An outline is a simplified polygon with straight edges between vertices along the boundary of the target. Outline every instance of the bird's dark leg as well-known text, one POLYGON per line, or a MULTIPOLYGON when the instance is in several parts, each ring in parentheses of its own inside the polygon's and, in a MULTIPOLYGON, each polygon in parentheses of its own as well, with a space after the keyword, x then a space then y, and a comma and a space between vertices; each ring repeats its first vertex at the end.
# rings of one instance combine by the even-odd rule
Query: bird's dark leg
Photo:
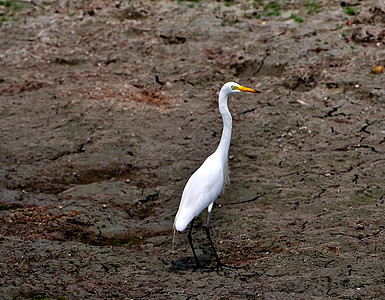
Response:
POLYGON ((219 270, 219 268, 223 269, 223 266, 217 253, 212 240, 210 235, 209 228, 210 212, 208 212, 208 214, 206 226, 206 234, 211 246, 213 251, 216 258, 217 264, 216 268, 219 270))
POLYGON ((191 224, 189 232, 187 236, 188 238, 188 240, 192 250, 196 265, 195 268, 195 270, 199 268, 202 268, 201 264, 200 264, 196 254, 195 250, 193 246, 192 237, 192 231, 195 218, 193 218, 191 222, 191 224))

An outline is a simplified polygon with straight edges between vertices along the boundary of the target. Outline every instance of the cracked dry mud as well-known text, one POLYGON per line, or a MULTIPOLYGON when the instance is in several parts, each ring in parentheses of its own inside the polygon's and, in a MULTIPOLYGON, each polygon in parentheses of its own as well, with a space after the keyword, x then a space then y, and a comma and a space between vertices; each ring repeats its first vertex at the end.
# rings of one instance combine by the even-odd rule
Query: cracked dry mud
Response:
MULTIPOLYGON (((385 65, 385 5, 380 1, 158 1, 13 1, 0 5, 0 232, 0 299, 378 299, 385 298, 384 166, 385 158, 385 74, 370 72, 373 67, 385 65), (225 264, 239 267, 221 272, 193 272, 194 263, 185 233, 177 234, 175 248, 172 253, 172 224, 184 185, 191 174, 216 147, 220 138, 222 123, 217 106, 217 93, 226 80, 263 90, 262 94, 230 98, 229 106, 233 116, 233 136, 230 151, 230 185, 214 206, 211 222, 212 237, 225 264)), ((204 212, 196 222, 194 238, 199 257, 207 265, 215 263, 203 230, 206 216, 204 212)))

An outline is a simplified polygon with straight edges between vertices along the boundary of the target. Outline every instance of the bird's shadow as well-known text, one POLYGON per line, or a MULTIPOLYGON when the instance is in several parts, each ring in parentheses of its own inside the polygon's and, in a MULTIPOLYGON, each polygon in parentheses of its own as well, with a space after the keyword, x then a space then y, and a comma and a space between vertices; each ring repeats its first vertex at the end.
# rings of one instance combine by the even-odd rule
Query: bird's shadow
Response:
POLYGON ((174 273, 185 272, 187 271, 203 273, 208 272, 215 272, 219 274, 222 270, 226 275, 228 270, 236 271, 236 272, 242 269, 242 267, 223 264, 218 268, 216 262, 210 256, 206 254, 202 254, 202 255, 198 257, 200 265, 198 268, 193 257, 184 257, 176 261, 171 261, 171 265, 168 269, 168 272, 174 273))
POLYGON ((216 270, 215 267, 215 262, 210 259, 208 259, 207 255, 204 254, 198 257, 201 267, 197 268, 195 261, 193 257, 184 257, 176 261, 172 261, 170 266, 168 270, 170 272, 176 273, 186 271, 191 271, 210 272, 216 270))
POLYGON ((179 260, 171 262, 171 266, 168 269, 169 272, 177 273, 183 271, 195 271, 196 269, 196 267, 194 259, 189 257, 184 257, 179 260))

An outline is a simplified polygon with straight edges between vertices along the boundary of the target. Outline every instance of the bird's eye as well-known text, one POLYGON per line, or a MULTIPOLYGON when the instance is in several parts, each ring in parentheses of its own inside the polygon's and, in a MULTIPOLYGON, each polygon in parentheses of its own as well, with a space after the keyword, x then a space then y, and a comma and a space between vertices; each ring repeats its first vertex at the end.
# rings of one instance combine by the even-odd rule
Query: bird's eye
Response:
POLYGON ((236 87, 233 85, 231 87, 232 90, 235 90, 236 87))

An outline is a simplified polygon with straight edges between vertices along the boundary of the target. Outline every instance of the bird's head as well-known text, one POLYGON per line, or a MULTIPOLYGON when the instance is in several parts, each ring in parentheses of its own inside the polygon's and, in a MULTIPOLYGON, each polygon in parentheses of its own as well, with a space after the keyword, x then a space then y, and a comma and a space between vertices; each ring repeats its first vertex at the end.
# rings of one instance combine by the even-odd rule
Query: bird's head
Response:
POLYGON ((260 93, 260 91, 242 86, 237 83, 233 82, 229 82, 225 84, 224 84, 222 88, 222 90, 228 94, 231 94, 241 92, 247 92, 256 93, 260 93))

